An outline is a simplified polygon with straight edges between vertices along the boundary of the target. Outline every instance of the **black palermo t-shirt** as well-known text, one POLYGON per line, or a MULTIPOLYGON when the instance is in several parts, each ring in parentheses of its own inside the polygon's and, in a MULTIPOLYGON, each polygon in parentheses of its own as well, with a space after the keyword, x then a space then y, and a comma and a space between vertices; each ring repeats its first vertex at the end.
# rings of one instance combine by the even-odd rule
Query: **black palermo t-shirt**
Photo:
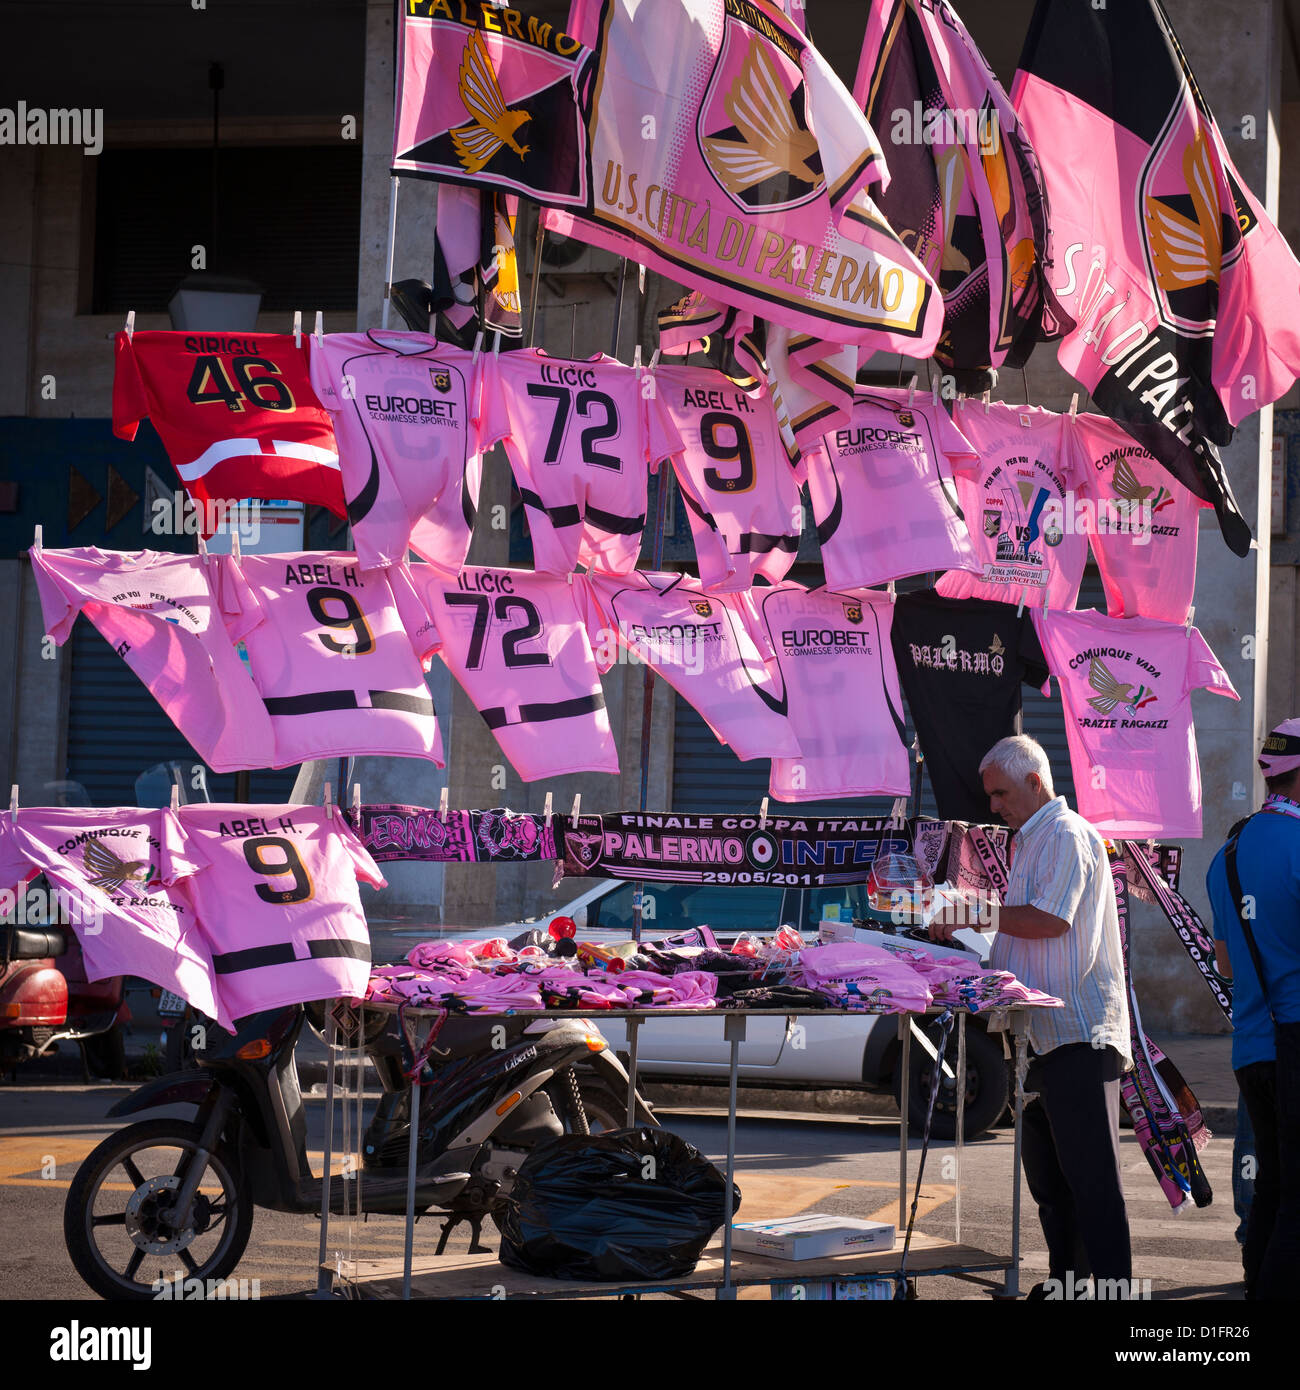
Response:
POLYGON ((1000 739, 1014 733, 1021 706, 1021 683, 1041 688, 1050 674, 1027 608, 1019 617, 1015 605, 979 599, 946 599, 931 589, 898 596, 892 627, 892 642, 901 685, 911 712, 941 818, 988 824, 993 818, 978 769, 984 754, 1000 739))

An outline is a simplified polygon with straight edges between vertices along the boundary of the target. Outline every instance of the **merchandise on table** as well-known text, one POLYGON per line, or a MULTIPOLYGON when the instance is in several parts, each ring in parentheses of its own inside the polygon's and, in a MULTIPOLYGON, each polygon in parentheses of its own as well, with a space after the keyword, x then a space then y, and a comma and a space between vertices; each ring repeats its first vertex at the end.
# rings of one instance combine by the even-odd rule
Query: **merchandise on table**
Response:
POLYGON ((767 663, 772 655, 748 594, 710 594, 689 575, 637 571, 617 578, 596 573, 575 580, 572 591, 585 611, 587 627, 602 675, 614 666, 619 645, 651 667, 700 713, 719 742, 730 746, 739 759, 800 755, 800 747, 787 716, 787 698, 779 690, 767 663))
POLYGON ((426 612, 419 623, 407 625, 411 641, 424 659, 437 652, 483 717, 513 767, 525 781, 583 771, 618 773, 617 753, 591 642, 577 599, 578 581, 530 571, 467 566, 453 579, 428 566, 412 564, 409 571, 426 612))
POLYGON ((1035 613, 1035 621, 1049 668, 1060 684, 1079 813, 1106 835, 1128 838, 1198 838, 1201 834, 1201 783, 1191 705, 1191 691, 1202 688, 1235 700, 1239 698, 1228 676, 1198 630, 1148 619, 1116 619, 1093 611, 1035 613))
POLYGON ((894 604, 883 594, 846 594, 787 583, 754 592, 757 637, 772 648, 792 727, 801 749, 800 758, 773 758, 769 793, 778 800, 792 802, 882 794, 904 797, 910 793, 910 759, 904 740, 905 722, 890 634, 894 604))
POLYGON ((484 450, 503 439, 525 509, 537 571, 564 575, 582 566, 621 574, 635 569, 646 519, 648 469, 682 451, 682 441, 659 393, 643 390, 644 375, 603 354, 577 361, 551 357, 538 347, 485 357, 480 440, 484 450))
POLYGON ((86 976, 90 981, 133 974, 183 997, 199 1012, 229 1027, 233 1017, 222 1001, 209 942, 190 902, 174 883, 175 874, 188 872, 183 860, 184 834, 172 811, 134 808, 21 808, 15 818, 0 817, 0 881, 14 884, 38 869, 63 899, 69 923, 81 946, 86 976))
POLYGON ((370 973, 370 938, 357 883, 386 888, 382 873, 335 808, 294 805, 216 804, 190 804, 175 814, 181 838, 164 871, 196 921, 209 948, 223 1015, 236 1019, 264 1010, 315 999, 363 996, 370 973))
POLYGON ((824 435, 820 446, 806 456, 806 467, 826 586, 832 590, 859 589, 926 572, 980 567, 957 500, 951 468, 974 465, 978 456, 941 407, 925 394, 908 403, 908 390, 859 389, 854 397, 851 420, 843 429, 824 435))
POLYGON ((1081 511, 1105 589, 1108 614, 1113 617, 1143 617, 1181 624, 1187 619, 1194 592, 1199 513, 1204 504, 1118 424, 1101 416, 1086 414, 1075 417, 1070 426, 1082 457, 1081 470, 1087 475, 1082 497, 1092 504, 1081 511))
POLYGON ((233 644, 266 620, 263 606, 237 569, 223 571, 219 558, 148 551, 103 551, 93 547, 52 551, 35 546, 29 551, 47 633, 60 645, 67 641, 78 613, 83 612, 143 683, 168 717, 209 767, 220 772, 276 765, 276 732, 256 686, 247 678, 233 644))
POLYGON ((984 824, 992 816, 978 765, 997 741, 1016 732, 1022 701, 1022 684, 1041 689, 1049 681, 1046 662, 1029 613, 1018 613, 1012 605, 980 599, 950 599, 931 589, 900 595, 895 606, 891 637, 899 678, 914 724, 940 818, 984 824))
POLYGON ((284 767, 315 759, 371 754, 426 758, 443 767, 443 743, 412 636, 427 619, 405 564, 366 571, 352 553, 322 552, 213 557, 221 578, 224 604, 226 588, 248 585, 260 605, 262 621, 250 626, 244 636, 252 684, 261 696, 275 732, 275 755, 257 766, 284 767))
POLYGON ((330 335, 312 346, 312 380, 321 401, 334 417, 348 517, 359 561, 364 568, 401 564, 413 548, 425 561, 454 574, 465 561, 477 508, 481 474, 481 452, 477 427, 482 360, 424 334, 383 329, 330 335))
POLYGON ((954 465, 958 495, 978 562, 977 572, 951 571, 938 580, 937 591, 945 597, 990 599, 1034 608, 1071 609, 1075 604, 1087 557, 1087 540, 1070 504, 1086 479, 1068 425, 1069 417, 1034 407, 960 399, 954 405, 953 422, 978 453, 976 463, 954 465))
POLYGON ((746 390, 717 370, 659 363, 653 370, 653 380, 685 447, 672 460, 692 531, 700 586, 713 592, 746 591, 758 578, 774 584, 782 580, 797 557, 803 510, 799 496, 802 471, 783 443, 771 394, 764 386, 746 390))
MULTIPOLYGON (((309 380, 309 339, 298 345, 293 336, 251 332, 185 332, 142 330, 116 333, 112 431, 120 438, 134 440, 141 419, 150 418, 188 494, 197 503, 290 499, 323 506, 341 518, 346 515, 334 429, 309 380)), ((210 536, 224 518, 218 509, 199 505, 202 535, 210 536)))

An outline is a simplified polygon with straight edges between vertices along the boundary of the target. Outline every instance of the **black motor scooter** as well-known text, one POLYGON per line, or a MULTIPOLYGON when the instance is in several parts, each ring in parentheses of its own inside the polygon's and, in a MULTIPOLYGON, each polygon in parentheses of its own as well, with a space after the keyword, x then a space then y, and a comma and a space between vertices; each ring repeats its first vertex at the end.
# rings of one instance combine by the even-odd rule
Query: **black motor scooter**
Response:
MULTIPOLYGON (((304 1021, 304 1006, 297 1005, 240 1019, 234 1038, 218 1028, 198 1067, 150 1081, 108 1111, 114 1117, 185 1103, 198 1106, 193 1120, 160 1117, 133 1124, 110 1136, 86 1158, 72 1181, 65 1204, 64 1235, 73 1263, 89 1287, 108 1299, 153 1299, 158 1280, 183 1265, 187 1278, 221 1281, 231 1274, 247 1246, 255 1207, 302 1213, 321 1211, 322 1179, 311 1174, 306 1151, 306 1121, 293 1050, 304 1021)), ((341 1041, 354 1043, 359 1029, 384 1091, 363 1137, 360 1182, 332 1181, 330 1212, 355 1211, 358 1185, 361 1212, 398 1214, 406 1211, 411 1070, 421 1079, 414 1210, 443 1209, 449 1215, 437 1253, 457 1221, 468 1220, 478 1250, 481 1218, 498 1209, 529 1149, 563 1133, 623 1125, 630 1079, 596 1027, 586 1019, 536 1020, 456 1015, 445 1020, 426 1061, 418 1067, 394 1015, 336 1004, 341 1041)), ((640 1096, 636 1096, 637 1122, 656 1123, 640 1096)))

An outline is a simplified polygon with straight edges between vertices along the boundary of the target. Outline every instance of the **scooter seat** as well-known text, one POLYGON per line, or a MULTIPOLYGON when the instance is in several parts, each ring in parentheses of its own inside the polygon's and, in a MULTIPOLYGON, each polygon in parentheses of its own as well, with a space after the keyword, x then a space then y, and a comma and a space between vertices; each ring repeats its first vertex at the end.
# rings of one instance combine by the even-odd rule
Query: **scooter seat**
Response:
POLYGON ((61 956, 68 951, 68 938, 64 929, 56 926, 46 927, 22 927, 9 925, 0 927, 0 960, 34 960, 61 956))

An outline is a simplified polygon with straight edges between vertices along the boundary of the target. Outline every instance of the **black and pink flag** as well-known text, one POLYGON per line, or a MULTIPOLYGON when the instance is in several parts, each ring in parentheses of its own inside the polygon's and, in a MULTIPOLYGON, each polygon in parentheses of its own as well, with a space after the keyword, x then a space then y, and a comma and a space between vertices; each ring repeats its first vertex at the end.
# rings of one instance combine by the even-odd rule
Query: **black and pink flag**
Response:
POLYGON ((1229 443, 1240 420, 1286 393, 1300 371, 1300 263, 1238 173, 1159 0, 1131 0, 1099 8, 1073 0, 1038 0, 1012 91, 1013 100, 1042 164, 1051 210, 1052 289, 1077 327, 1060 342, 1060 364, 1088 388, 1097 404, 1198 496, 1214 505, 1226 541, 1237 554, 1247 554, 1251 539, 1216 448, 1229 443))

